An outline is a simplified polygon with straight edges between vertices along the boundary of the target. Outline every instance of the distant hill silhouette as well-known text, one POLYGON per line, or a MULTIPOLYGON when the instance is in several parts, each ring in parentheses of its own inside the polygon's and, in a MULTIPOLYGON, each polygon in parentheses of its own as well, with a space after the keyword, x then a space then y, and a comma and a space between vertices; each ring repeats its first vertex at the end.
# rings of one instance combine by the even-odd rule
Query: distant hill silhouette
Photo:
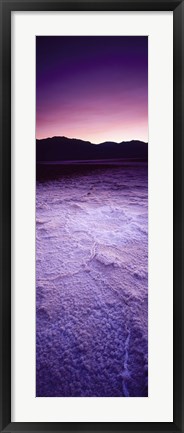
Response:
POLYGON ((36 140, 36 158, 37 162, 66 161, 75 161, 86 160, 86 161, 107 159, 107 160, 128 158, 143 159, 147 160, 148 154, 148 144, 140 141, 134 140, 127 142, 115 143, 117 142, 106 142, 98 144, 94 144, 88 141, 84 141, 79 139, 72 139, 65 137, 53 137, 44 139, 36 140))

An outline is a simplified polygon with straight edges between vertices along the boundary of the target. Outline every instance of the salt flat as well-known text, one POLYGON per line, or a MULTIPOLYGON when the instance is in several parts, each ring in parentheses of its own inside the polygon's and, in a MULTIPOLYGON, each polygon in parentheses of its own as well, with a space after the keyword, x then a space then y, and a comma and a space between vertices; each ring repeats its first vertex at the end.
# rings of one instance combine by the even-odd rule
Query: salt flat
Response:
POLYGON ((37 181, 36 200, 36 297, 37 341, 36 345, 37 361, 37 396, 114 396, 120 397, 147 396, 148 344, 147 338, 148 326, 148 198, 147 163, 110 167, 89 167, 87 171, 78 168, 76 172, 64 172, 59 176, 37 181))

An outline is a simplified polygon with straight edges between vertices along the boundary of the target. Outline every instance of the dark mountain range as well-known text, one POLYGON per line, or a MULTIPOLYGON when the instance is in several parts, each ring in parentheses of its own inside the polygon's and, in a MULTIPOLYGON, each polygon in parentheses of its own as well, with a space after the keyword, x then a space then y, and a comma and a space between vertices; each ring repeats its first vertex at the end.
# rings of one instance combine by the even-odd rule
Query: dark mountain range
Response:
POLYGON ((37 162, 66 161, 81 161, 102 160, 123 159, 132 158, 146 160, 148 156, 148 144, 144 142, 133 140, 133 141, 117 143, 115 142, 106 142, 98 144, 92 144, 91 142, 78 139, 72 139, 64 137, 54 137, 38 140, 36 140, 36 158, 37 162))

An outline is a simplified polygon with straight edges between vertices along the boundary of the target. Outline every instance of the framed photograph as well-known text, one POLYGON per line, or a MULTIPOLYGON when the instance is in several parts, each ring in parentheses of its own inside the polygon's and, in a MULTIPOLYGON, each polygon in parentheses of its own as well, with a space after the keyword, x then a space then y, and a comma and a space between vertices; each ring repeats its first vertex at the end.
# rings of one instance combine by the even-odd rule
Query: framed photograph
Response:
POLYGON ((72 431, 146 431, 183 432, 183 310, 182 293, 183 201, 182 197, 183 143, 183 43, 184 7, 183 1, 74 1, 13 1, 1 0, 1 128, 1 270, 1 432, 72 431))

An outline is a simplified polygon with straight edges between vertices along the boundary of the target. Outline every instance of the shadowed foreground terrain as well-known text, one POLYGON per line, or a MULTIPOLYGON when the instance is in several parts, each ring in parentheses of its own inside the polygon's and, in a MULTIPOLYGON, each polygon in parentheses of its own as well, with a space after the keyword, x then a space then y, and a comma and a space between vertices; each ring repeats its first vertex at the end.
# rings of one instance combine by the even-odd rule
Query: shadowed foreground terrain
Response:
POLYGON ((147 163, 110 167, 65 168, 53 169, 52 176, 46 171, 43 177, 40 172, 37 180, 36 227, 36 268, 37 344, 36 349, 37 361, 36 396, 87 396, 116 397, 147 396, 147 333, 148 311, 147 305, 148 291, 148 246, 147 207, 148 203, 147 190, 147 163))

